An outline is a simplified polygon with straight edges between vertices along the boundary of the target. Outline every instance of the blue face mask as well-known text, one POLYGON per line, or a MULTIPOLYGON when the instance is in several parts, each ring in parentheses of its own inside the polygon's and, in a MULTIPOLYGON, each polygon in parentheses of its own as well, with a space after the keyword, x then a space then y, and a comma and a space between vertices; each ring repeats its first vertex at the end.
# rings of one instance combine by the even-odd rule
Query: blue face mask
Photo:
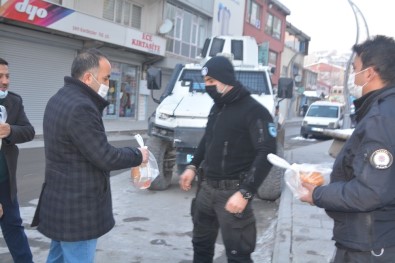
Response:
POLYGON ((0 99, 4 99, 8 94, 8 90, 2 91, 1 89, 0 92, 0 99))

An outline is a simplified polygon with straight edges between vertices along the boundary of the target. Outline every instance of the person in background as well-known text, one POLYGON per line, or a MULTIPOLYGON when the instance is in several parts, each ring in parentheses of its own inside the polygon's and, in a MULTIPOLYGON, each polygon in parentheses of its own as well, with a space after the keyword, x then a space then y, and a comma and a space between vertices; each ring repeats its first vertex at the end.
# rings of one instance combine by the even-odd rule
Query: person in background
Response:
POLYGON ((120 99, 120 116, 125 117, 127 112, 127 109, 130 109, 130 94, 127 92, 126 87, 126 83, 122 83, 121 86, 121 93, 122 95, 120 99))
POLYGON ((306 115, 309 105, 307 103, 307 99, 302 106, 302 116, 304 117, 306 115))
POLYGON ((220 228, 225 247, 228 262, 252 263, 251 254, 255 250, 256 240, 256 225, 251 200, 259 187, 269 172, 272 166, 267 160, 267 154, 276 152, 276 128, 271 115, 267 109, 256 101, 244 87, 236 80, 233 66, 229 60, 222 56, 212 57, 204 66, 201 73, 204 77, 206 92, 214 99, 214 104, 210 111, 205 132, 199 144, 192 161, 180 177, 180 187, 184 190, 190 190, 199 166, 203 171, 200 185, 196 197, 192 203, 193 235, 192 240, 194 252, 193 263, 213 262, 215 243, 220 228))
POLYGON ((108 142, 102 119, 102 112, 108 104, 105 98, 107 94, 111 70, 111 65, 106 56, 96 49, 89 49, 78 54, 71 65, 71 76, 64 77, 64 86, 47 102, 43 122, 43 132, 45 152, 45 180, 32 226, 38 225, 38 230, 51 240, 47 263, 55 262, 82 263, 93 263, 96 249, 97 239, 112 229, 115 223, 113 215, 110 182, 110 171, 137 166, 148 161, 148 149, 128 147, 116 148, 108 142))
POLYGON ((34 128, 29 121, 24 110, 23 101, 21 97, 15 93, 9 91, 10 78, 8 62, 0 57, 0 105, 4 106, 7 113, 7 118, 0 121, 0 136, 1 140, 0 161, 0 202, 2 207, 0 223, 5 242, 15 263, 28 263, 33 262, 32 255, 26 235, 22 223, 17 196, 17 189, 16 174, 19 150, 16 144, 30 141, 34 139, 35 133, 34 128))
POLYGON ((394 38, 378 35, 352 47, 356 55, 353 62, 355 91, 353 95, 357 98, 354 102, 356 126, 351 136, 346 142, 335 161, 331 175, 330 184, 318 187, 304 182, 303 186, 309 190, 306 195, 302 196, 301 200, 325 209, 328 215, 334 220, 333 237, 337 249, 334 258, 334 263, 380 263, 395 262, 395 167, 394 163, 395 143, 395 44, 394 38))

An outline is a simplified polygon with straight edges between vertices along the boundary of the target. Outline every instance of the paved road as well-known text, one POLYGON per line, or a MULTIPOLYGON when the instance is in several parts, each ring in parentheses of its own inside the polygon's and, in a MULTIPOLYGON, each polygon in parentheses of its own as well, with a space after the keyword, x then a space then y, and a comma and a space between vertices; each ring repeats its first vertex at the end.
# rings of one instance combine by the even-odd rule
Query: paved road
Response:
MULTIPOLYGON (((192 255, 191 234, 192 224, 189 212, 190 203, 195 191, 185 192, 181 191, 178 186, 178 177, 174 176, 171 189, 164 191, 136 190, 131 183, 129 169, 118 171, 118 175, 112 176, 111 181, 116 226, 107 234, 99 239, 96 263, 105 263, 112 262, 116 263, 133 262, 146 263, 165 262, 191 262, 192 255)), ((32 250, 36 262, 45 262, 50 241, 29 225, 33 216, 44 174, 43 153, 43 148, 22 148, 21 153, 20 164, 21 168, 18 172, 21 213, 32 250)), ((257 220, 258 236, 257 249, 254 255, 255 262, 269 263, 273 249, 274 233, 277 220, 278 202, 267 202, 256 199, 254 203, 257 220)), ((215 263, 225 263, 226 259, 221 238, 219 235, 216 247, 215 263)), ((13 263, 3 239, 0 239, 0 263, 13 263)), ((131 140, 112 142, 115 146, 121 146, 131 140)))
MULTIPOLYGON (((115 228, 103 237, 99 239, 96 263, 121 262, 151 263, 160 262, 176 262, 185 263, 192 262, 191 230, 192 226, 189 210, 190 202, 194 191, 186 193, 178 189, 176 177, 173 181, 172 189, 165 191, 141 191, 132 187, 128 171, 112 177, 112 189, 116 224, 115 228)), ((254 204, 257 220, 258 235, 257 248, 253 256, 256 263, 269 263, 271 260, 277 223, 278 202, 265 202, 261 200, 254 200, 254 204)), ((33 215, 37 201, 38 194, 24 200, 21 209, 30 243, 36 262, 45 262, 48 251, 49 241, 34 229, 30 228, 29 224, 33 215)), ((27 157, 32 168, 23 173, 27 183, 22 185, 30 185, 34 173, 40 173, 40 164, 32 157, 27 157)), ((225 263, 224 247, 219 236, 216 247, 215 263, 225 263)), ((12 263, 7 249, 1 238, 0 243, 0 262, 12 263)), ((288 144, 290 148, 298 147, 304 144, 313 144, 318 141, 308 141, 300 142, 296 140, 288 144)), ((291 134, 287 134, 288 138, 296 137, 291 134)), ((295 130, 300 129, 296 126, 295 130)))

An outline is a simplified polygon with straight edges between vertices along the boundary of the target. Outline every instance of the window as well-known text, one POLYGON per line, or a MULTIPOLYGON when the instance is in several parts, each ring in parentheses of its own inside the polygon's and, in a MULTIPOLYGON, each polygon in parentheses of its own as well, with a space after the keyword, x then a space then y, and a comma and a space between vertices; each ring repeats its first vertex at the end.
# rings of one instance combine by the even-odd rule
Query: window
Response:
POLYGON ((269 54, 268 65, 271 67, 276 67, 277 63, 277 58, 278 56, 276 52, 270 51, 269 50, 269 54))
MULTIPOLYGON (((267 85, 268 81, 266 77, 265 72, 259 71, 236 71, 235 73, 237 80, 241 82, 243 86, 247 89, 253 94, 270 94, 270 91, 267 85)), ((191 90, 198 92, 204 92, 205 90, 204 80, 201 74, 201 70, 184 70, 181 76, 180 75, 179 81, 191 81, 191 90)))
POLYGON ((234 59, 237 60, 243 60, 243 41, 241 40, 232 40, 231 43, 231 52, 234 56, 234 59))
POLYGON ((275 38, 280 40, 281 39, 281 35, 282 21, 278 18, 272 15, 273 14, 268 14, 268 17, 265 28, 265 33, 275 38))
POLYGON ((132 16, 131 25, 132 27, 140 29, 141 27, 142 8, 142 7, 135 5, 133 5, 132 10, 132 16))
POLYGON ((209 55, 210 56, 212 57, 217 55, 218 53, 222 53, 223 48, 225 43, 225 41, 224 39, 214 38, 212 42, 212 43, 209 55))
POLYGON ((104 18, 117 23, 130 27, 141 29, 141 23, 142 7, 139 6, 128 0, 104 0, 103 17, 104 18))
POLYGON ((337 118, 339 113, 339 107, 335 106, 324 106, 312 105, 308 111, 307 114, 307 116, 316 117, 335 118, 337 118))
POLYGON ((203 77, 200 70, 184 70, 182 73, 182 74, 179 79, 179 81, 190 81, 191 83, 191 90, 197 92, 205 92, 205 85, 203 77))
POLYGON ((260 29, 261 25, 261 7, 258 3, 253 0, 248 0, 247 7, 247 22, 248 22, 257 28, 260 29))
POLYGON ((113 61, 111 61, 112 69, 111 71, 110 88, 106 98, 109 103, 109 105, 104 112, 106 117, 110 116, 129 117, 133 119, 137 119, 138 103, 138 98, 139 94, 138 90, 139 82, 139 68, 136 66, 126 64, 113 61))
MULTIPOLYGON (((238 60, 243 60, 243 41, 241 40, 231 40, 231 52, 234 56, 233 59, 238 60)), ((209 54, 211 57, 215 56, 219 53, 222 53, 225 44, 225 40, 223 39, 218 38, 214 38, 212 42, 209 54)), ((205 57, 208 48, 209 42, 205 42, 202 52, 202 56, 205 57)))
POLYGON ((270 94, 270 91, 267 85, 268 82, 266 78, 265 72, 253 71, 237 71, 235 72, 237 80, 241 82, 243 86, 253 94, 270 94))
POLYGON ((165 18, 170 19, 173 23, 173 27, 171 31, 165 35, 167 40, 166 47, 166 51, 189 58, 196 58, 201 52, 204 42, 208 35, 208 28, 209 23, 208 19, 199 15, 169 3, 166 3, 165 10, 165 18))
POLYGON ((285 45, 290 48, 296 51, 306 55, 308 54, 308 43, 309 41, 302 38, 298 38, 297 36, 289 34, 288 32, 285 32, 285 45))

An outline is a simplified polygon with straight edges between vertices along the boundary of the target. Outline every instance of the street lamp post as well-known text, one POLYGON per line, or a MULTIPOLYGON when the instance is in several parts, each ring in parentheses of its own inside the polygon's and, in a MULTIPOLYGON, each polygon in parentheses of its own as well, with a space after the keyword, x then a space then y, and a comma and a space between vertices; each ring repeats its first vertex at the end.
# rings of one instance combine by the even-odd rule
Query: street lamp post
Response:
MULTIPOLYGON (((343 128, 350 128, 351 126, 350 113, 350 100, 349 98, 350 94, 348 84, 348 79, 349 75, 350 67, 352 63, 354 55, 354 51, 350 57, 347 63, 346 68, 343 85, 345 87, 344 89, 345 107, 345 111, 343 123, 343 128)), ((359 43, 360 31, 360 20, 362 20, 365 27, 366 33, 366 37, 369 38, 369 31, 367 23, 362 13, 358 7, 350 0, 348 0, 349 3, 352 9, 356 22, 357 31, 356 32, 356 39, 355 44, 359 43)))
MULTIPOLYGON (((295 81, 294 68, 294 64, 295 60, 299 54, 297 51, 295 54, 294 53, 288 64, 287 73, 288 77, 292 78, 293 82, 293 92, 292 94, 295 94, 295 86, 296 88, 295 81)), ((288 119, 292 117, 292 107, 295 100, 296 99, 294 95, 293 95, 291 101, 291 102, 288 106, 288 110, 287 117, 288 119)))

